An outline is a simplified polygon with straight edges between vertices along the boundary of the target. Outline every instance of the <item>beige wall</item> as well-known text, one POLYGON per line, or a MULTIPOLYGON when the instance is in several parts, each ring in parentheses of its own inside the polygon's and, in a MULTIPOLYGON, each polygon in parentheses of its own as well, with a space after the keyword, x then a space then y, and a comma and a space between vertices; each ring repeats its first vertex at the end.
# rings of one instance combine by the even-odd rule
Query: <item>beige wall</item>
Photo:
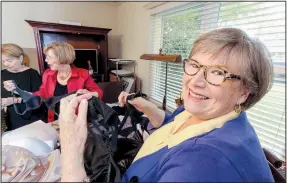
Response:
POLYGON ((121 41, 121 58, 129 59, 133 59, 137 60, 136 71, 137 76, 141 79, 141 88, 143 92, 148 94, 149 88, 149 61, 139 59, 143 53, 148 53, 148 44, 149 30, 150 23, 149 25, 150 18, 148 10, 143 7, 148 2, 127 2, 121 4, 118 8, 118 14, 117 18, 118 24, 117 31, 118 29, 118 34, 122 36, 121 41))
POLYGON ((108 34, 111 38, 109 41, 109 54, 112 58, 118 55, 118 46, 114 46, 118 44, 117 29, 117 10, 118 4, 110 2, 2 2, 2 43, 15 43, 24 48, 30 60, 30 66, 38 70, 38 64, 34 36, 32 28, 29 24, 25 22, 25 19, 39 21, 53 22, 58 23, 58 20, 82 22, 82 25, 89 26, 106 28, 110 28, 113 30, 108 34), (113 42, 117 42, 114 45, 113 42))
POLYGON ((97 2, 3 2, 2 5, 2 43, 12 42, 18 44, 23 47, 30 59, 30 66, 33 68, 38 69, 37 53, 36 53, 34 37, 32 29, 29 24, 24 21, 26 19, 39 21, 58 22, 58 20, 75 21, 82 22, 83 25, 114 29, 109 34, 109 56, 137 60, 136 71, 137 76, 141 79, 142 91, 145 93, 149 93, 149 61, 139 59, 143 53, 148 53, 150 22, 150 11, 142 6, 148 4, 148 2, 129 2, 119 3, 97 2))

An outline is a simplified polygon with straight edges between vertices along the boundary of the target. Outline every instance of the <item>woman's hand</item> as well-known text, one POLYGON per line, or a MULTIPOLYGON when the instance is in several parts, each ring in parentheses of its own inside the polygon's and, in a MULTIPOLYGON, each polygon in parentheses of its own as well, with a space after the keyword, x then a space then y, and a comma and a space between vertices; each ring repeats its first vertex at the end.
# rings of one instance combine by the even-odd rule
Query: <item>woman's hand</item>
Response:
POLYGON ((11 80, 8 80, 3 82, 4 88, 8 91, 12 91, 16 89, 16 87, 15 83, 11 80))
MULTIPOLYGON (((138 111, 146 113, 147 112, 152 109, 155 105, 147 100, 141 97, 138 97, 132 100, 128 100, 128 102, 134 106, 138 111)), ((126 105, 126 99, 129 94, 126 92, 121 92, 121 93, 118 98, 118 103, 119 101, 120 106, 122 106, 126 105)))
POLYGON ((86 89, 80 89, 75 93, 78 94, 86 94, 91 92, 86 89))
POLYGON ((82 182, 86 177, 86 173, 84 167, 84 149, 87 136, 87 116, 88 104, 87 100, 88 100, 93 96, 88 93, 74 98, 70 101, 65 98, 61 100, 60 107, 59 125, 60 129, 61 154, 62 172, 62 176, 61 181, 66 182, 72 181, 75 182, 82 182))
MULTIPOLYGON (((154 127, 156 127, 156 128, 161 126, 165 118, 165 112, 157 107, 156 105, 149 101, 141 97, 137 97, 137 98, 127 101, 131 104, 139 111, 144 113, 148 118, 154 127)), ((121 92, 121 93, 118 98, 118 103, 119 101, 120 106, 122 106, 126 104, 126 99, 129 94, 126 92, 121 92)))
POLYGON ((76 93, 76 95, 80 95, 89 93, 94 96, 97 97, 98 97, 98 93, 96 92, 91 92, 86 89, 79 89, 76 93))
POLYGON ((123 107, 126 103, 126 99, 129 94, 126 92, 122 91, 119 96, 118 99, 118 101, 121 107, 123 107))
POLYGON ((8 97, 7 98, 3 98, 1 99, 2 101, 2 107, 6 107, 12 105, 14 103, 21 103, 22 99, 22 98, 17 97, 19 98, 8 97))

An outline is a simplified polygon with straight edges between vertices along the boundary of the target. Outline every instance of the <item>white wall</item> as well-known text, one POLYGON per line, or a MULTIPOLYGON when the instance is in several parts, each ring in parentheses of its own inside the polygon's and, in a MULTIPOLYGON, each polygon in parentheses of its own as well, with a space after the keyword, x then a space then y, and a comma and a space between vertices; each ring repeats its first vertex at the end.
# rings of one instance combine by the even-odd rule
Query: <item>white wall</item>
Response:
POLYGON ((2 42, 4 43, 11 42, 16 43, 23 47, 28 48, 36 48, 33 32, 31 26, 24 20, 26 19, 30 20, 51 22, 58 23, 58 20, 74 21, 81 22, 82 25, 114 29, 110 33, 115 35, 116 31, 117 23, 115 18, 117 14, 117 6, 113 3, 91 2, 2 2, 2 42))
POLYGON ((25 19, 39 21, 55 22, 56 24, 58 20, 75 21, 81 22, 83 25, 106 28, 111 28, 112 30, 109 34, 109 56, 137 60, 136 73, 138 77, 142 80, 142 91, 145 93, 149 93, 149 61, 139 59, 143 53, 148 53, 149 36, 150 26, 150 11, 142 6, 146 5, 150 2, 126 2, 122 3, 102 2, 2 2, 2 43, 14 43, 18 44, 26 50, 29 54, 27 53, 30 58, 30 66, 33 68, 38 69, 36 49, 33 31, 29 24, 24 21, 25 19))
POLYGON ((109 55, 113 57, 118 55, 118 47, 112 42, 117 42, 117 37, 113 36, 117 34, 117 10, 118 4, 111 2, 2 2, 2 43, 15 43, 22 47, 27 54, 30 60, 30 67, 39 70, 38 64, 36 46, 32 27, 24 19, 39 21, 58 23, 59 20, 72 21, 80 22, 85 26, 108 28, 113 29, 109 34, 109 55))
POLYGON ((148 48, 149 40, 148 42, 149 34, 149 30, 150 23, 149 25, 150 18, 148 10, 143 7, 148 2, 126 2, 121 4, 118 8, 117 25, 118 34, 122 36, 121 43, 121 58, 129 59, 133 59, 137 60, 136 71, 137 76, 142 80, 142 92, 149 94, 149 61, 139 59, 143 53, 148 53, 148 48))

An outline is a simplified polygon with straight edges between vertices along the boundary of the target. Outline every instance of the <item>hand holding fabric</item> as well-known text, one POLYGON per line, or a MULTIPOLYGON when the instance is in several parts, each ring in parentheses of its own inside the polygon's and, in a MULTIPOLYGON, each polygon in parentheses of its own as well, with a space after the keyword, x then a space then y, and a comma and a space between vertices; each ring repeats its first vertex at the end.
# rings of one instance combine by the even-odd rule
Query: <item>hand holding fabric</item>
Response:
POLYGON ((62 99, 60 105, 60 114, 59 121, 60 133, 61 149, 62 155, 61 159, 62 163, 62 177, 61 181, 67 182, 70 181, 76 182, 80 182, 86 178, 86 173, 84 167, 84 156, 83 158, 85 144, 87 136, 87 116, 88 104, 87 100, 88 100, 93 96, 88 93, 71 99, 71 97, 67 99, 67 98, 62 99))
POLYGON ((6 97, 8 98, 4 98, 0 99, 3 101, 1 101, 2 107, 6 107, 12 105, 14 103, 21 103, 22 99, 20 98, 6 97))
POLYGON ((78 94, 86 94, 91 92, 86 89, 80 89, 75 93, 78 94))
POLYGON ((76 93, 76 95, 80 95, 89 93, 96 97, 98 97, 98 93, 96 92, 91 92, 86 89, 79 89, 76 93))
MULTIPOLYGON (((132 100, 128 100, 128 102, 134 106, 138 111, 145 113, 152 111, 154 109, 155 105, 151 102, 141 97, 138 97, 132 100)), ((125 92, 121 92, 121 93, 118 98, 118 103, 119 101, 120 106, 126 105, 126 102, 127 96, 132 95, 125 92)))
POLYGON ((16 89, 16 87, 15 83, 11 80, 8 80, 3 82, 4 88, 8 91, 12 91, 16 89))

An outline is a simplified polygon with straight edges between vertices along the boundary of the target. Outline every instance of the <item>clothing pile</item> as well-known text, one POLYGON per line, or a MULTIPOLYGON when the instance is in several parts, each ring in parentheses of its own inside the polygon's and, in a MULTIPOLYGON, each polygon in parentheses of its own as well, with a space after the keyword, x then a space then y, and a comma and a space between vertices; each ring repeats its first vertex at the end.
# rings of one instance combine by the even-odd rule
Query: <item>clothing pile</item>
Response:
POLYGON ((4 134, 2 138, 2 182, 55 182, 60 180, 61 176, 60 157, 60 153, 59 149, 55 149, 56 144, 57 140, 57 133, 50 125, 45 123, 41 121, 38 121, 22 127, 10 132, 4 134))
MULTIPOLYGON (((147 118, 143 117, 143 113, 136 110, 132 105, 127 102, 127 106, 124 117, 122 121, 119 120, 119 114, 105 103, 96 97, 92 97, 88 102, 88 112, 87 116, 88 124, 87 123, 88 133, 87 140, 85 145, 84 158, 84 163, 86 172, 92 182, 120 182, 121 177, 131 164, 144 141, 143 132, 147 131, 146 129, 148 122, 147 118), (130 126, 123 128, 126 124, 128 117, 130 120, 130 126)), ((18 141, 5 140, 6 145, 16 145, 32 152, 36 156, 40 157, 48 152, 48 148, 43 146, 51 145, 49 146, 55 148, 57 142, 56 140, 38 139, 37 135, 41 136, 43 132, 43 128, 39 127, 31 133, 32 132, 26 130, 21 134, 29 134, 24 141, 19 135, 19 129, 16 136, 18 135, 17 139, 22 139, 18 141), (38 146, 41 146, 41 152, 33 152, 34 149, 38 149, 38 146), (35 134, 31 138, 30 134, 31 134, 35 134)), ((14 106, 17 113, 21 115, 30 110, 36 109, 38 107, 43 103, 48 107, 46 108, 53 110, 56 104, 64 97, 75 97, 74 93, 62 96, 52 97, 45 99, 38 96, 34 96, 27 92, 21 90, 20 88, 16 87, 16 90, 25 103, 26 107, 25 111, 20 111, 14 106)), ((135 98, 136 97, 146 97, 142 94, 138 93, 127 96, 127 101, 135 98)), ((56 135, 58 133, 53 129, 56 135)), ((2 141, 3 143, 4 138, 3 136, 2 141)))
MULTIPOLYGON (((120 182, 121 177, 130 165, 143 143, 143 139, 142 135, 137 127, 138 124, 144 129, 148 122, 146 118, 142 117, 142 113, 138 112, 135 108, 128 104, 127 111, 121 123, 118 117, 118 113, 106 104, 94 96, 93 98, 88 101, 88 137, 86 142, 84 155, 85 167, 86 172, 92 182, 120 182), (123 134, 121 130, 130 115, 132 127, 123 134), (131 133, 127 133, 127 131, 136 133, 132 138, 126 138, 131 133)), ((136 97, 142 96, 139 92, 138 94, 130 95, 126 100, 131 100, 136 97)))

